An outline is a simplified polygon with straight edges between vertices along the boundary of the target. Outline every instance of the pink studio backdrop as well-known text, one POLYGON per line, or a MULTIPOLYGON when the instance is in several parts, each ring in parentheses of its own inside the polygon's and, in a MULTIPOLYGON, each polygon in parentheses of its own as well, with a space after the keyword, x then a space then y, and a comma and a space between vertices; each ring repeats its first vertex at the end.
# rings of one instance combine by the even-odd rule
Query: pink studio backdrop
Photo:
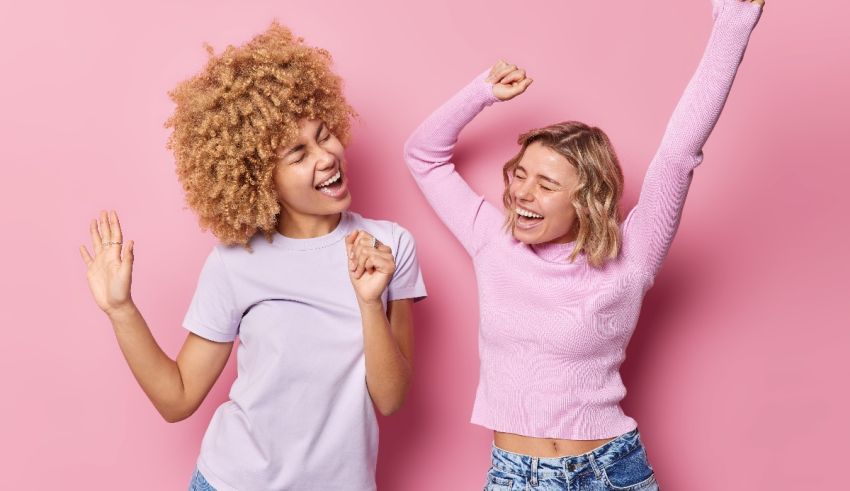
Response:
MULTIPOLYGON (((8 2, 0 19, 0 39, 4 48, 0 96, 0 133, 2 140, 3 311, 6 316, 0 371, 3 402, 0 406, 0 489, 165 490, 186 489, 204 430, 236 374, 233 359, 198 413, 178 425, 164 422, 136 384, 118 348, 108 321, 91 300, 77 246, 89 243, 87 223, 100 209, 116 208, 136 249, 133 295, 163 348, 174 357, 187 334, 180 325, 213 237, 200 232, 194 215, 185 207, 162 125, 173 108, 165 92, 203 66, 205 40, 220 50, 227 44, 244 42, 276 18, 315 45, 328 48, 346 82, 346 94, 360 114, 347 155, 352 169, 353 209, 370 217, 395 220, 413 231, 431 298, 416 306, 416 376, 407 404, 399 414, 383 419, 378 478, 380 490, 481 489, 492 433, 468 423, 477 379, 477 303, 471 263, 422 198, 401 160, 402 142, 423 117, 499 56, 525 67, 536 82, 520 99, 489 109, 464 132, 457 155, 463 175, 493 202, 500 202, 500 166, 515 150, 515 136, 524 129, 572 118, 603 127, 615 143, 626 174, 625 210, 634 205, 645 171, 675 105, 702 54, 711 25, 710 0, 682 2, 450 1, 422 2, 141 2, 8 2)), ((845 481, 848 390, 848 234, 847 91, 850 81, 846 2, 768 2, 730 97, 693 182, 679 234, 654 288, 649 292, 622 371, 628 391, 623 407, 636 418, 662 487, 673 490, 832 489, 845 481)))

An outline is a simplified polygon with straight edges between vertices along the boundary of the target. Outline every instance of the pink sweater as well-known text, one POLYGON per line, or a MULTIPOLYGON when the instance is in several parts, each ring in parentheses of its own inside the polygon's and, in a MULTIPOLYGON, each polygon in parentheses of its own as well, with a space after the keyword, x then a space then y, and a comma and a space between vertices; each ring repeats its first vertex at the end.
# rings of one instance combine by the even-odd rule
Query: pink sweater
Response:
POLYGON ((645 293, 651 287, 676 232, 694 169, 703 160, 702 148, 719 117, 751 34, 761 14, 760 5, 736 0, 715 0, 714 24, 704 55, 676 108, 645 178, 639 200, 621 225, 623 247, 620 256, 598 269, 591 267, 581 253, 573 264, 566 261, 575 243, 526 246, 503 230, 504 213, 471 189, 450 163, 459 132, 485 107, 496 101, 484 72, 433 113, 410 135, 403 152, 411 173, 433 209, 472 257, 479 291, 480 320, 479 333, 480 375, 471 422, 496 430, 540 438, 597 439, 617 436, 635 428, 638 423, 623 412, 619 404, 626 392, 619 373, 627 345, 634 330, 645 293))

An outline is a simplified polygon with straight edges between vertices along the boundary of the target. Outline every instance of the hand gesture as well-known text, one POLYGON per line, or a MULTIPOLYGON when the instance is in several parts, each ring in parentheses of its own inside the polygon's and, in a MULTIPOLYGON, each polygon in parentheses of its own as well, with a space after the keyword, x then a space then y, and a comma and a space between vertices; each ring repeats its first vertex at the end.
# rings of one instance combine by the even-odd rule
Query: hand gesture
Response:
POLYGON ((395 271, 396 267, 391 248, 381 243, 364 231, 357 230, 346 236, 346 250, 348 255, 349 275, 359 302, 364 303, 380 302, 382 293, 386 288, 395 271))
POLYGON ((495 96, 499 99, 503 101, 509 100, 524 92, 533 81, 533 80, 527 77, 524 70, 500 60, 492 68, 489 75, 485 80, 493 85, 492 89, 495 96))
POLYGON ((90 289, 97 305, 105 312, 109 314, 133 305, 130 292, 133 257, 133 240, 124 249, 124 253, 122 258, 122 233, 117 214, 114 210, 109 213, 102 211, 98 220, 93 219, 90 224, 91 239, 95 257, 92 258, 85 246, 81 245, 79 251, 87 267, 87 277, 90 289))

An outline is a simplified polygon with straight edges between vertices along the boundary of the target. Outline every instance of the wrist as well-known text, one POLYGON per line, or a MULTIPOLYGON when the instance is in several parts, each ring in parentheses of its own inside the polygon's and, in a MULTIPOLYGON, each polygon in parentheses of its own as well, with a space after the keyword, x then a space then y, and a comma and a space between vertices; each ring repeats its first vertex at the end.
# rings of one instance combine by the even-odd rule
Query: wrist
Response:
POLYGON ((720 2, 715 4, 713 15, 715 23, 719 23, 727 25, 741 26, 748 30, 752 30, 758 22, 762 12, 762 6, 754 2, 735 0, 717 0, 720 2))
POLYGON ((138 314, 138 310, 134 303, 131 300, 126 303, 116 307, 104 311, 113 323, 124 321, 138 314))
POLYGON ((358 305, 361 311, 362 312, 370 310, 378 310, 383 313, 383 304, 380 297, 375 299, 366 299, 358 298, 358 305))
POLYGON ((474 79, 473 83, 477 84, 481 93, 482 101, 485 106, 489 106, 496 102, 502 102, 494 93, 494 84, 487 80, 489 73, 489 69, 481 73, 474 79))

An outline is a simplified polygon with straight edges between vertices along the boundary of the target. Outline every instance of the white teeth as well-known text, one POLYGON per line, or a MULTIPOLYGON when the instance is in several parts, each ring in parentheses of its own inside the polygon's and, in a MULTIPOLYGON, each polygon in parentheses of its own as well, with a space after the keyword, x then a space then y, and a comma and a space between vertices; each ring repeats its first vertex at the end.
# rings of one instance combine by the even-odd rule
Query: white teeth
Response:
POLYGON ((543 218, 543 216, 526 210, 518 207, 515 210, 517 214, 527 217, 532 218, 543 218))
POLYGON ((318 188, 327 186, 336 182, 341 176, 341 171, 337 171, 337 173, 333 176, 325 181, 316 186, 318 188))

